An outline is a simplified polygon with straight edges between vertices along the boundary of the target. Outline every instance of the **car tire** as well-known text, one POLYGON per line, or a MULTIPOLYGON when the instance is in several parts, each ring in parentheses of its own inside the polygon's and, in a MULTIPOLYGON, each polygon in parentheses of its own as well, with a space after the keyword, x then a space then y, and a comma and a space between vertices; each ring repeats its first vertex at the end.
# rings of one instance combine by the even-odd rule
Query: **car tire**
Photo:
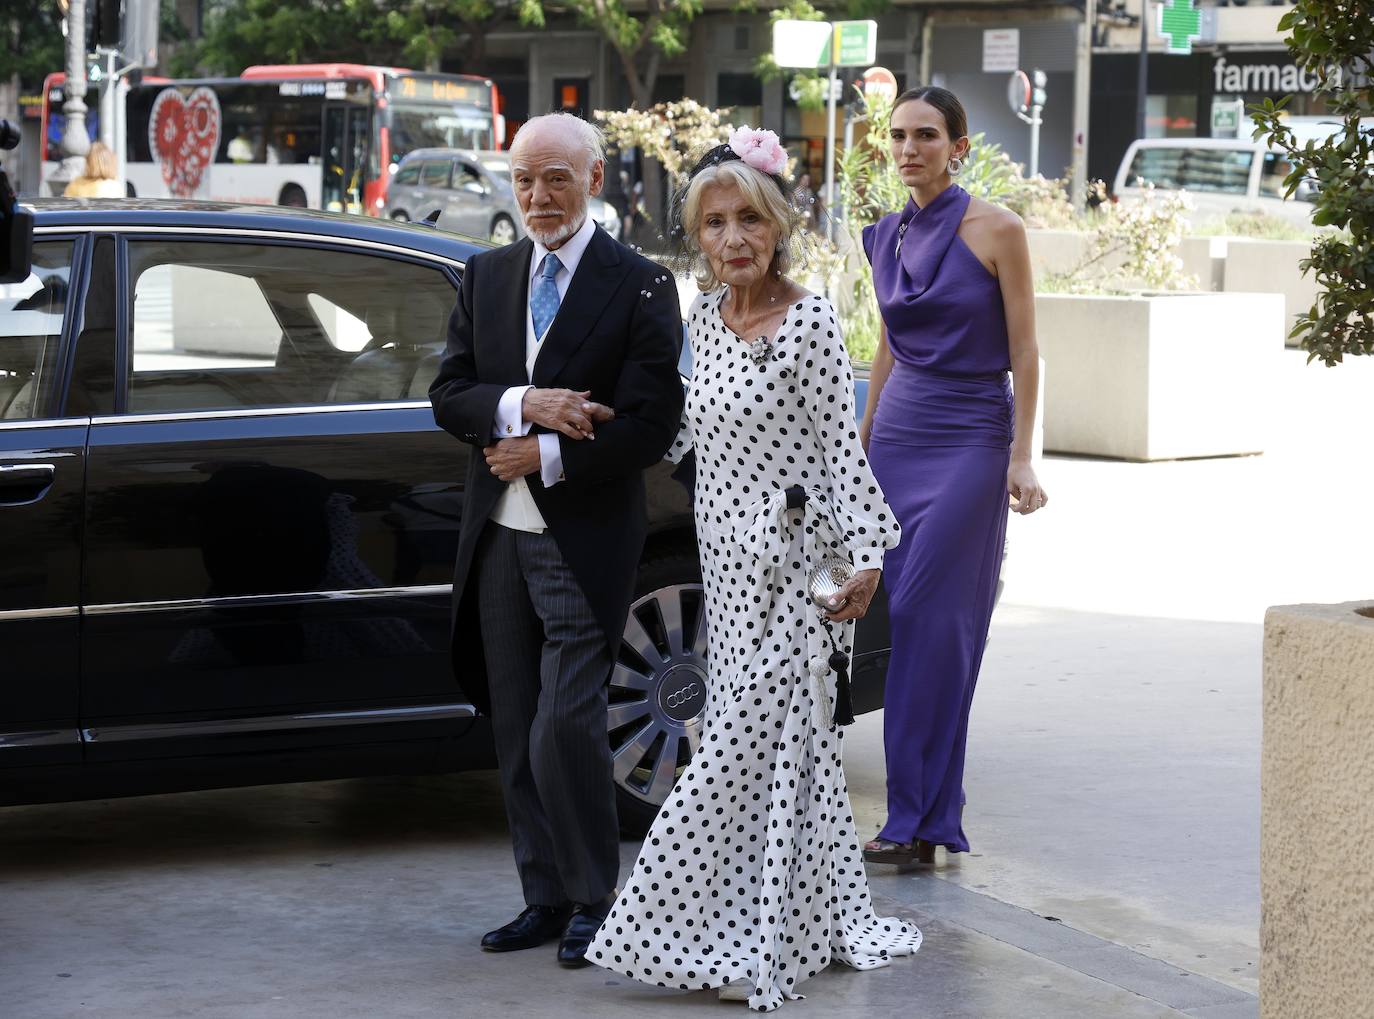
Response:
POLYGON ((609 689, 608 731, 620 829, 625 837, 642 838, 700 741, 707 699, 705 602, 698 556, 693 547, 676 546, 647 555, 638 568, 635 593, 609 689))
POLYGON ((404 210, 394 210, 390 217, 393 221, 402 223, 409 222, 410 218, 404 210))
POLYGON ((277 205, 294 208, 308 208, 308 201, 304 189, 295 184, 287 184, 280 192, 277 205))
POLYGON ((514 222, 510 217, 503 214, 494 217, 489 233, 489 239, 493 244, 502 245, 513 243, 517 238, 514 222))

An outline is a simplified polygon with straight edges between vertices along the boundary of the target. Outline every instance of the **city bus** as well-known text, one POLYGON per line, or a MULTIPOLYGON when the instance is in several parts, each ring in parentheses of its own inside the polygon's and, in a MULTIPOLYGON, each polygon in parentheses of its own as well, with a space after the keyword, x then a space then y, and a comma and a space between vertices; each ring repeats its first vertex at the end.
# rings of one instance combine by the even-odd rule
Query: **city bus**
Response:
MULTIPOLYGON (((417 148, 500 149, 505 137, 497 89, 489 79, 463 75, 421 73, 400 69, 338 63, 334 64, 253 66, 236 78, 171 80, 147 79, 128 90, 125 111, 126 185, 129 196, 191 198, 216 201, 274 204, 379 215, 386 205, 389 180, 403 156, 417 148)), ((52 74, 45 83, 42 127, 43 193, 50 193, 46 182, 59 165, 64 75, 52 74)), ((93 88, 88 95, 87 125, 92 137, 98 137, 98 104, 93 88)))

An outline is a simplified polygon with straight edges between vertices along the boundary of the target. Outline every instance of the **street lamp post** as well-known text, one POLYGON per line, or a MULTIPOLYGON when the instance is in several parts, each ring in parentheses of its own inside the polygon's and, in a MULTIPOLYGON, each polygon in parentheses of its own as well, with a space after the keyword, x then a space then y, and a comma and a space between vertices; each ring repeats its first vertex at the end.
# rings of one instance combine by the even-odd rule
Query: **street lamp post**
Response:
POLYGON ((62 163, 50 179, 50 187, 54 195, 61 195, 70 181, 80 176, 84 170, 84 160, 90 146, 85 120, 87 108, 84 100, 87 90, 86 65, 86 0, 66 0, 66 68, 63 110, 65 121, 61 143, 62 163))
POLYGON ((1141 0, 1140 38, 1137 79, 1136 137, 1141 139, 1146 138, 1148 74, 1148 32, 1149 0, 1141 0))

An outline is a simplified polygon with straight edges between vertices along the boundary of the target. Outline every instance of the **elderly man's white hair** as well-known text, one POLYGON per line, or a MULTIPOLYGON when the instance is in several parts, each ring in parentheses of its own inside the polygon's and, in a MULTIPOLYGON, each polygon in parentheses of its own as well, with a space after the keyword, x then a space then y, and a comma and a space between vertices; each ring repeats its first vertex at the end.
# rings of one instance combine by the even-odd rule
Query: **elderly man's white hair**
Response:
POLYGON ((512 144, 512 149, 522 135, 531 129, 546 125, 550 128, 571 134, 577 141, 578 146, 586 151, 589 157, 587 169, 596 161, 604 161, 604 136, 600 129, 575 115, 563 112, 557 112, 531 118, 520 127, 512 144))

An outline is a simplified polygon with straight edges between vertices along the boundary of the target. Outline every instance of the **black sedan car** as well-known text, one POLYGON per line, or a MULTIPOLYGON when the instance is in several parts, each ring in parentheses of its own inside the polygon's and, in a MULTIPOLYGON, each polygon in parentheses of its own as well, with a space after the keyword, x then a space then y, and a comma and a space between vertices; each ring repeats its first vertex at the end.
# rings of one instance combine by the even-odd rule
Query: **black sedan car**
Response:
MULTIPOLYGON (((465 261, 482 244, 420 226, 284 209, 135 201, 110 204, 52 201, 37 204, 33 275, 0 291, 0 804, 493 765, 489 728, 458 693, 449 652, 451 578, 469 449, 435 427, 427 398, 465 261)), ((651 531, 610 692, 608 731, 624 828, 642 829, 696 745, 705 701, 705 622, 686 477, 666 463, 648 477, 651 531)), ((886 663, 886 618, 881 601, 860 629, 855 675, 858 706, 876 707, 886 663)))

